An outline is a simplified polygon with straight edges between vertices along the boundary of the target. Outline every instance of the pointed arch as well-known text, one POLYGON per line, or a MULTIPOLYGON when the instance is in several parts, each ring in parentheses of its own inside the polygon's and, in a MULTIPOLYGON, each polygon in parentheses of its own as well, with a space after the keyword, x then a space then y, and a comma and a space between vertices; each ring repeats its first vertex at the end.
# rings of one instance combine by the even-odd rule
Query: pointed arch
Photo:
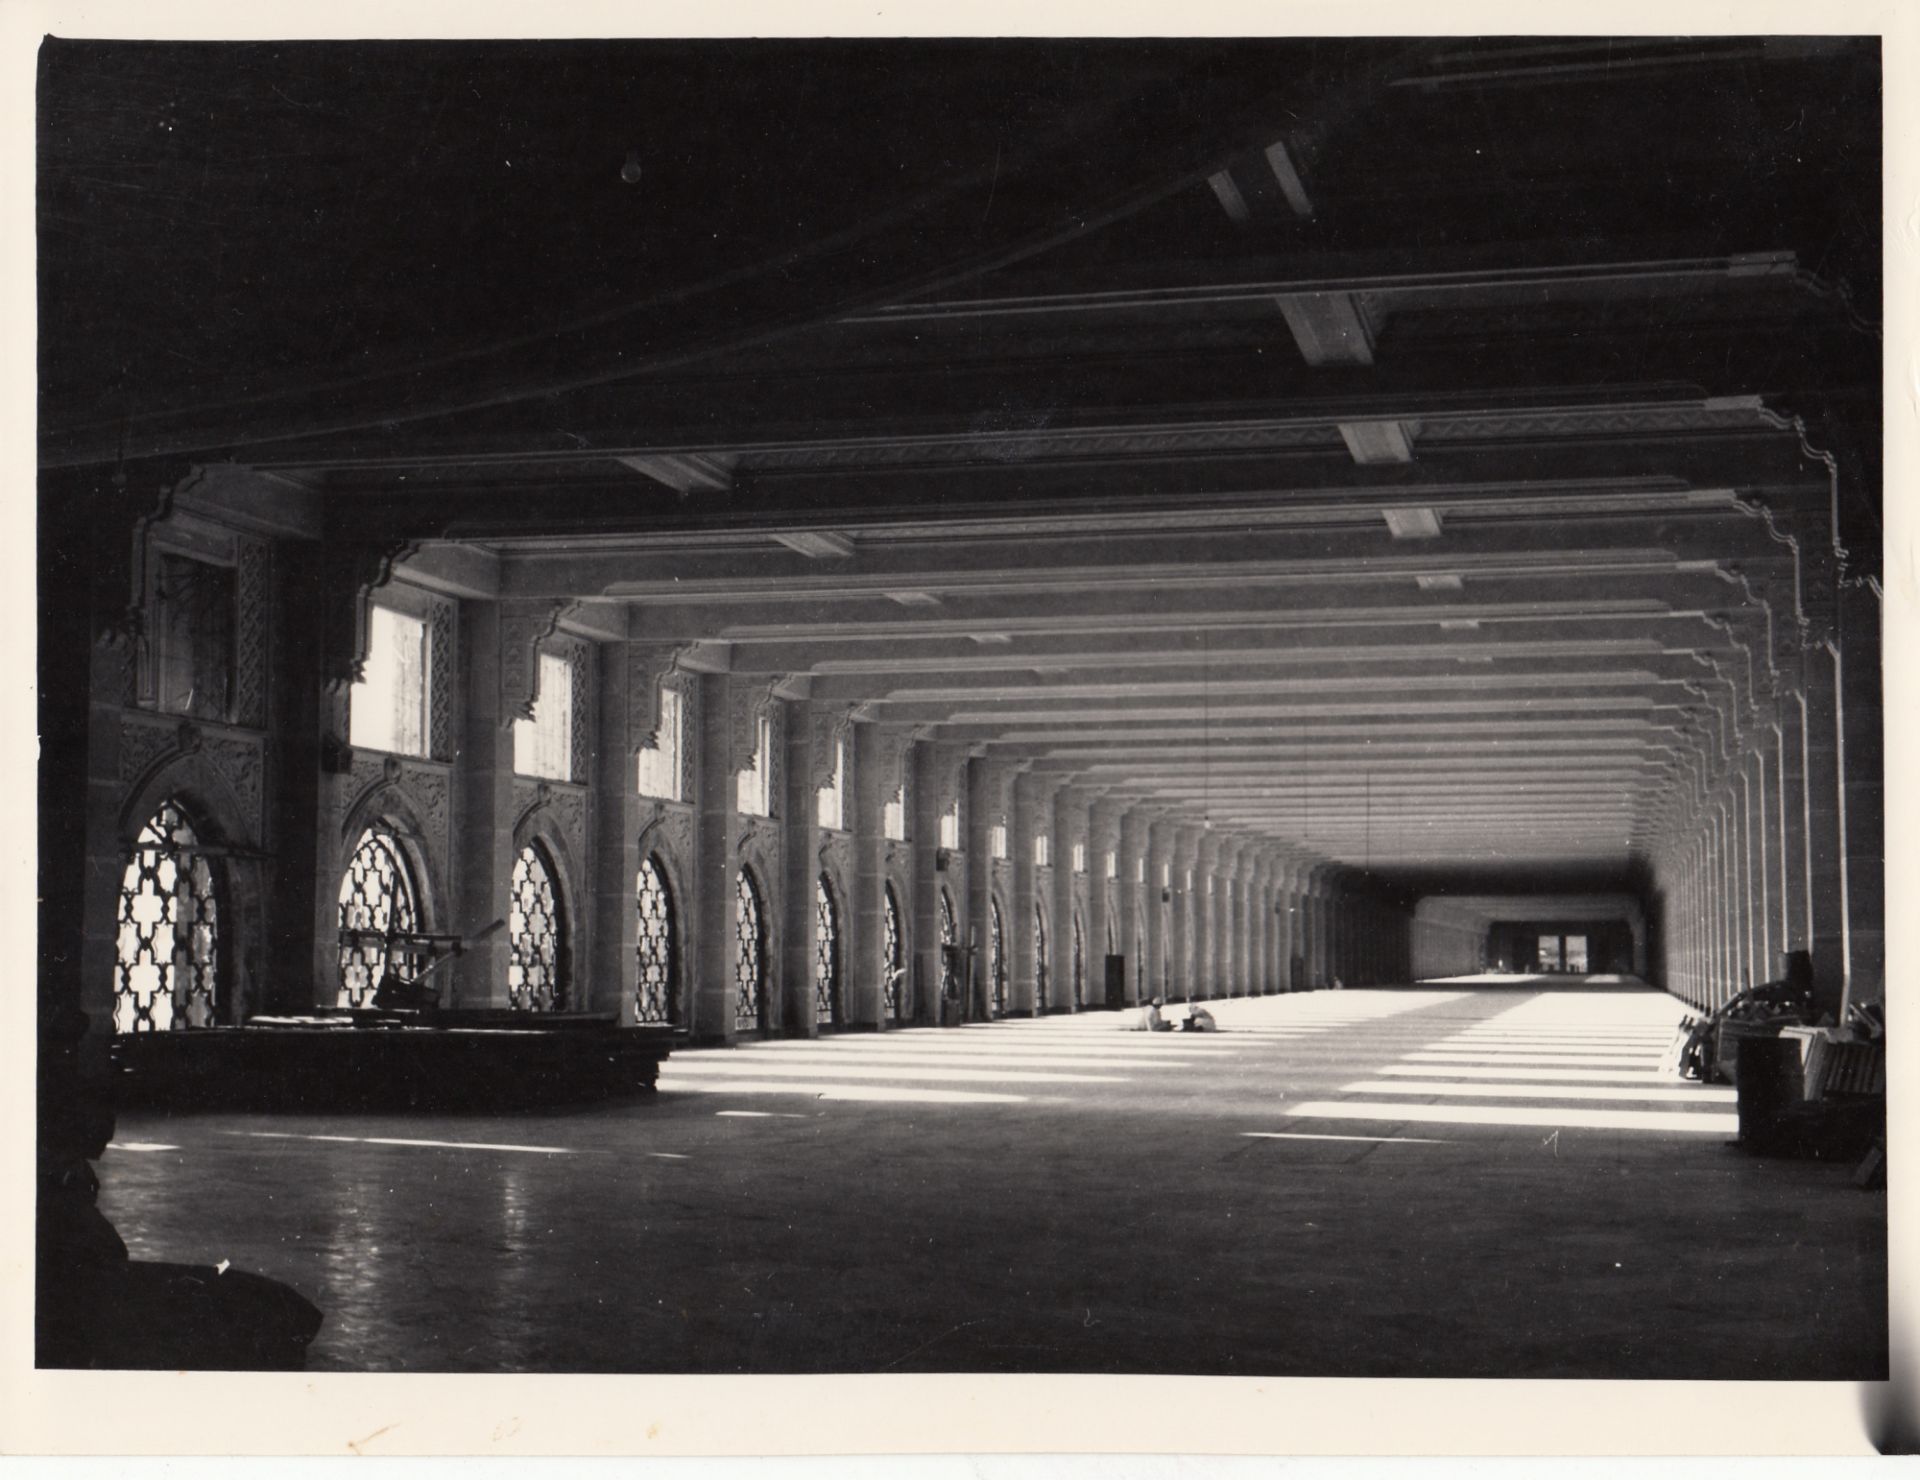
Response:
POLYGON ((741 1032, 761 1032, 767 1025, 767 966, 768 944, 764 896, 753 868, 743 861, 736 874, 735 946, 735 1029, 741 1032))
POLYGON ((637 871, 635 890, 637 971, 636 980, 636 1022, 644 1024, 663 1024, 681 1028, 687 1025, 680 920, 670 868, 659 852, 651 851, 644 856, 637 871))
POLYGON ((211 1026, 221 1019, 223 1003, 221 878, 216 860, 201 850, 203 841, 183 801, 169 797, 160 802, 133 840, 122 879, 116 921, 113 1026, 116 1033, 129 1034, 211 1026))
POLYGON ((539 1012, 563 1011, 572 1007, 572 954, 569 921, 570 913, 552 855, 542 840, 535 837, 518 850, 511 875, 509 895, 509 1005, 516 1010, 539 1012))
POLYGON ((816 878, 815 907, 815 946, 813 968, 815 1022, 821 1026, 836 1026, 844 1021, 842 989, 843 968, 840 926, 841 914, 835 890, 827 873, 823 870, 816 878))

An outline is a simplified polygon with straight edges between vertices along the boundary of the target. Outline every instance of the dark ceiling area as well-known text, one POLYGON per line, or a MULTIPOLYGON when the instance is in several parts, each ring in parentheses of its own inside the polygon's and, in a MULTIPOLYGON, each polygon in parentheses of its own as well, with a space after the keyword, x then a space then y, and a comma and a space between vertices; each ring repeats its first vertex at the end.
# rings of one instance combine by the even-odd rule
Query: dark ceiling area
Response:
MULTIPOLYGON (((223 449, 549 399, 558 391, 703 368, 740 347, 818 360, 803 331, 906 298, 1024 295, 1090 279, 1135 286, 1236 262, 1280 278, 1338 261, 1345 272, 1584 258, 1599 243, 1646 258, 1792 247, 1800 269, 1876 316, 1879 169, 1877 45, 1815 38, 1615 41, 1096 41, 147 44, 49 41, 41 54, 39 166, 44 454, 62 461, 223 449), (1311 216, 1288 211, 1268 173, 1242 170, 1254 237, 1211 201, 1208 177, 1281 137, 1311 190, 1311 216)), ((994 355, 994 328, 975 320, 942 353, 994 355)), ((900 412, 872 397, 853 414, 900 412)))

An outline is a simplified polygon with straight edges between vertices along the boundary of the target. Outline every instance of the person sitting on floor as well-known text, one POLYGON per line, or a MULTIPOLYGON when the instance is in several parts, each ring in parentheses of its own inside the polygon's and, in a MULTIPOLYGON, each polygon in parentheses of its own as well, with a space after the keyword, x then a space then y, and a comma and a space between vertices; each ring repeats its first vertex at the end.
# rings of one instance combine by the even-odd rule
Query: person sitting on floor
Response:
POLYGON ((1139 1027, 1140 1030, 1159 1032, 1172 1030, 1173 1025, 1165 1020, 1161 1013, 1161 999, 1155 996, 1144 1009, 1139 1027))
POLYGON ((1190 1004, 1187 1016, 1181 1025, 1181 1031, 1211 1032, 1218 1031, 1218 1025, 1212 1014, 1205 1007, 1190 1004))

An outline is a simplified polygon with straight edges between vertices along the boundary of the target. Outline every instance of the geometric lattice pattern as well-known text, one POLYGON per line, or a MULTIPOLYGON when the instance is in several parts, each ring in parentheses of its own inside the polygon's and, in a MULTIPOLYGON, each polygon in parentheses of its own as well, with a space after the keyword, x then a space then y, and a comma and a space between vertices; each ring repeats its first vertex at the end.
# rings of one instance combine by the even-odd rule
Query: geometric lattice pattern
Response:
POLYGON ((957 998, 961 992, 957 976, 957 952, 948 948, 958 946, 957 924, 951 898, 943 888, 939 896, 939 922, 941 946, 940 959, 940 988, 942 1001, 957 998))
POLYGON ((656 857, 650 856, 640 865, 636 885, 637 939, 638 970, 636 1020, 642 1023, 679 1024, 682 1020, 678 989, 679 961, 676 914, 663 869, 656 857))
POLYGON ((1007 1005, 1007 970, 1002 912, 998 900, 990 895, 989 966, 989 979, 991 983, 991 1009, 995 1018, 1004 1015, 1007 1005))
POLYGON ((563 908, 551 861, 539 842, 531 842, 519 852, 511 875, 509 918, 510 961, 508 970, 509 1006, 524 1011, 558 1011, 566 1007, 566 969, 568 965, 563 908))
MULTIPOLYGON (((900 990, 904 971, 904 943, 899 905, 891 884, 884 886, 884 950, 883 955, 885 1016, 892 1021, 898 1021, 902 1014, 900 990)), ((943 894, 942 903, 946 908, 943 894)))
POLYGON ((164 801, 139 833, 120 888, 117 921, 117 953, 113 1015, 115 1032, 134 1033, 207 1026, 215 1022, 218 979, 218 903, 210 862, 197 852, 197 836, 176 802, 164 801))
POLYGON ((737 1031, 757 1031, 762 1025, 765 975, 764 966, 766 939, 760 891, 749 869, 743 866, 737 876, 736 943, 736 998, 735 1025, 737 1031))
POLYGON ((419 927, 418 894, 412 873, 397 838, 386 825, 378 822, 363 831, 349 859, 339 891, 340 1006, 367 1007, 389 966, 403 979, 409 976, 415 951, 390 939, 392 935, 416 931, 419 927))
POLYGON ((1036 903, 1034 910, 1035 969, 1036 973, 1034 1010, 1036 1015, 1042 1015, 1048 1008, 1049 960, 1047 928, 1042 907, 1036 903))
POLYGON ((826 875, 821 874, 816 884, 816 936, 814 960, 815 1007, 817 1024, 830 1025, 839 1020, 841 966, 837 911, 830 883, 826 875))

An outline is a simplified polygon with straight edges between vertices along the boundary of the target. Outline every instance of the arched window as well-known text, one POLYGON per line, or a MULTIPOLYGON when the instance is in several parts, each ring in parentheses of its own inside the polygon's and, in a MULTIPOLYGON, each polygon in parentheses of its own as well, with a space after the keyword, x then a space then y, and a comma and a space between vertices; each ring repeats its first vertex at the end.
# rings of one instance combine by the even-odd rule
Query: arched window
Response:
POLYGON ((957 923, 951 897, 943 888, 939 895, 940 963, 940 988, 943 1001, 959 997, 961 989, 957 977, 958 952, 952 948, 958 945, 957 923))
POLYGON ((519 851, 511 876, 509 918, 510 962, 508 976, 510 1005, 517 1010, 557 1011, 566 1009, 571 964, 563 902, 551 858, 539 842, 531 842, 519 851))
POLYGON ((1049 958, 1047 928, 1042 907, 1036 902, 1034 909, 1035 989, 1034 1011, 1036 1016, 1046 1013, 1049 1005, 1049 958))
POLYGON ((209 860, 198 852, 198 837, 179 804, 170 798, 162 803, 137 836, 120 888, 113 1020, 115 1032, 129 1033, 209 1026, 216 1021, 219 985, 219 911, 215 878, 209 860))
POLYGON ((397 976, 409 975, 416 953, 392 937, 419 930, 418 889, 405 854, 396 836, 385 823, 375 823, 363 831, 350 856, 339 891, 339 928, 340 1006, 367 1007, 390 963, 397 976))
POLYGON ((1002 1016, 1006 1009, 1006 988, 1007 982, 1002 911, 997 899, 990 895, 989 964, 989 978, 991 985, 991 1009, 994 1016, 1002 1016))
POLYGON ((841 1020, 841 957, 837 907, 829 879, 823 872, 818 878, 816 888, 816 932, 814 971, 816 1023, 830 1026, 841 1020))
POLYGON ((759 888, 750 870, 743 866, 737 876, 736 941, 736 1030, 757 1031, 763 1024, 765 934, 764 915, 759 888))
POLYGON ((682 1017, 679 987, 679 956, 676 912, 664 869, 656 856, 650 855, 641 863, 636 882, 637 950, 636 1019, 640 1023, 680 1025, 682 1017))
POLYGON ((1077 911, 1072 918, 1072 1002, 1076 1010, 1085 1007, 1086 971, 1087 967, 1083 923, 1080 915, 1077 911))
POLYGON ((902 1017, 901 986, 905 970, 903 933, 899 906, 892 885, 884 885, 884 1010, 888 1019, 897 1021, 902 1017))

